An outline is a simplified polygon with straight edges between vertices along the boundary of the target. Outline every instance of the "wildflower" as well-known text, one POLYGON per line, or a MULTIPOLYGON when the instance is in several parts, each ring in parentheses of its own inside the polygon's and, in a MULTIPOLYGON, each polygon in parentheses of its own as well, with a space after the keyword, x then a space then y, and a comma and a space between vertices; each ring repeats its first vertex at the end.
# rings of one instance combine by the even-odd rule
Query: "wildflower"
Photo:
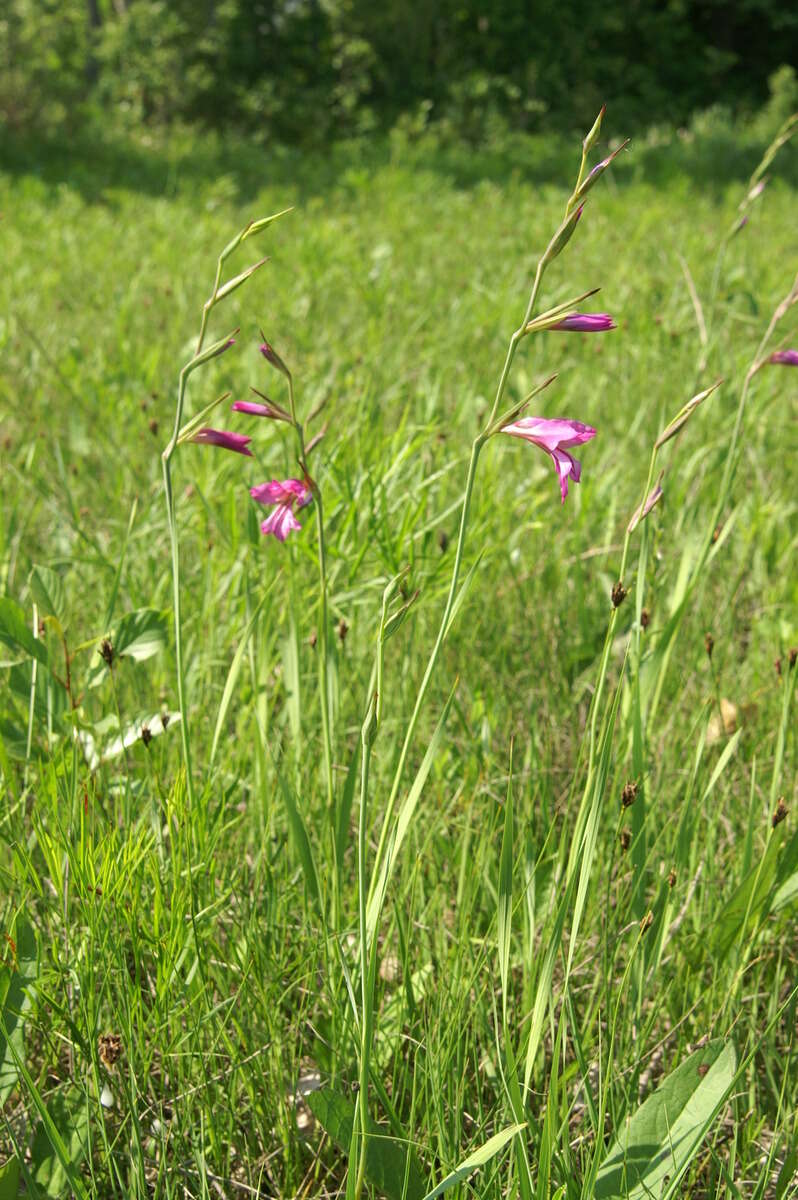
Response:
POLYGON ((294 508, 300 509, 310 503, 312 496, 310 490, 304 482, 292 478, 284 481, 272 480, 250 489, 250 494, 257 502, 267 505, 275 505, 274 511, 261 524, 261 532, 265 535, 274 534, 280 542, 284 542, 289 533, 302 528, 294 514, 294 508))
POLYGON ((502 432, 524 439, 544 450, 552 458, 558 475, 563 504, 568 493, 568 477, 578 484, 581 477, 581 463, 567 451, 571 448, 591 440, 597 434, 595 429, 578 421, 563 419, 550 419, 538 417, 525 417, 503 427, 502 432))
POLYGON ((794 366, 798 366, 798 350, 794 349, 787 349, 772 353, 769 357, 767 361, 772 364, 794 366))
POLYGON ((186 440, 198 443, 214 445, 247 456, 252 456, 252 452, 247 447, 252 438, 241 434, 205 427, 198 430, 186 440))
POLYGON ((549 330, 576 332, 602 332, 615 329, 616 325, 612 317, 606 313, 585 314, 581 313, 572 313, 559 322, 550 326, 549 330))

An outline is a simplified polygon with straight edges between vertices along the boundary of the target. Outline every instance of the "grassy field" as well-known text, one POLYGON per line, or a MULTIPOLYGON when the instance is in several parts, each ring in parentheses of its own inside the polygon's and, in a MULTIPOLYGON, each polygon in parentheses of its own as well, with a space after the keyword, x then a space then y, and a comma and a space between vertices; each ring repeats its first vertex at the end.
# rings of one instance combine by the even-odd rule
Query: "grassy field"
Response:
MULTIPOLYGON (((595 426, 565 505, 549 458, 516 439, 492 437, 481 451, 460 575, 465 588, 423 703, 391 811, 387 799, 452 577, 471 442, 487 421, 510 336, 522 317, 539 257, 559 223, 579 161, 579 144, 519 142, 512 154, 433 153, 395 140, 375 155, 350 147, 321 162, 216 143, 9 148, 0 184, 3 479, 0 873, 0 1195, 161 1197, 381 1195, 418 1200, 488 1142, 482 1162, 448 1180, 454 1194, 487 1197, 722 1197, 788 1200, 798 1169, 798 845, 791 647, 798 643, 796 369, 767 364, 741 389, 774 312, 795 281, 796 147, 783 148, 744 229, 717 254, 764 147, 674 139, 632 148, 594 186, 571 242, 545 273, 537 312, 599 286, 583 309, 611 312, 619 328, 604 334, 533 333, 519 343, 504 408, 557 371, 529 412, 595 426), (223 393, 245 400, 252 385, 286 406, 285 380, 258 353, 260 327, 293 371, 300 419, 326 435, 308 460, 323 500, 328 603, 326 691, 319 690, 324 631, 315 504, 284 545, 260 534, 250 485, 300 474, 290 427, 217 409, 209 423, 252 435, 252 459, 188 442, 171 459, 180 543, 183 655, 193 774, 185 781, 175 667, 171 559, 160 453, 171 436, 178 371, 193 355, 219 252, 249 220, 295 207, 235 253, 225 278, 267 254, 270 261, 210 315, 208 343, 240 326, 235 347, 190 376, 187 416, 223 393), (394 604, 419 594, 385 652, 382 710, 361 807, 361 726, 370 703, 383 589, 406 566, 394 604), (626 525, 645 492, 654 440, 697 391, 725 379, 658 454, 664 498, 632 534, 622 572, 626 525), (359 908, 378 855, 389 877, 365 938, 359 908), (330 797, 322 715, 330 713, 330 797), (629 595, 615 609, 609 596, 621 578, 629 595), (107 637, 116 651, 110 670, 98 651, 107 637)), ((782 315, 765 350, 798 345, 795 307, 782 315)))

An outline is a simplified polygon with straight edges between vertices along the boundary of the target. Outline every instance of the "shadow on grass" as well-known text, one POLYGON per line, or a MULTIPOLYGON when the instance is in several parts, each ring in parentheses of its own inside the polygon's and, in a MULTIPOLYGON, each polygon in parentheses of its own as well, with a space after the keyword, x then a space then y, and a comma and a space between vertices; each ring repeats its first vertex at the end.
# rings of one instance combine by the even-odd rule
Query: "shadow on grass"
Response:
MULTIPOLYGON (((525 182, 566 187, 571 183, 578 160, 579 138, 560 135, 510 135, 496 146, 441 145, 431 134, 409 144, 387 136, 334 144, 324 151, 260 145, 239 135, 206 134, 197 131, 133 139, 85 131, 68 140, 60 135, 19 136, 7 133, 0 135, 0 169, 15 178, 30 177, 53 189, 64 185, 78 192, 87 203, 110 203, 116 189, 164 197, 201 192, 222 185, 231 199, 246 203, 265 187, 284 187, 299 201, 341 188, 363 186, 374 172, 391 163, 401 169, 438 173, 456 187, 468 189, 484 181, 503 183, 512 178, 525 182)), ((668 134, 659 145, 638 137, 615 174, 618 187, 630 182, 666 185, 681 177, 698 190, 718 193, 731 183, 745 184, 763 154, 767 141, 725 128, 709 134, 668 134)), ((789 145, 780 156, 774 172, 798 187, 798 151, 789 145)))

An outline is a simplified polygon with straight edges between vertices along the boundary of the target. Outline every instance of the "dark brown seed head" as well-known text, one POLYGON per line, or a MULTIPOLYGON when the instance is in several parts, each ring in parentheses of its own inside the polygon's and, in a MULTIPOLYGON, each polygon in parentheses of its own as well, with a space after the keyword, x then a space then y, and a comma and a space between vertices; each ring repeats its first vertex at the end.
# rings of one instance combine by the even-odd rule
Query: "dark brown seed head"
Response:
POLYGON ((611 597, 613 608, 617 609, 627 596, 628 592, 623 586, 622 581, 618 581, 612 588, 611 597))
POLYGON ((108 667, 112 667, 115 656, 115 652, 109 639, 106 638, 102 640, 99 650, 99 654, 108 667))
POLYGON ((791 647, 788 655, 790 668, 794 668, 798 659, 798 647, 791 647))
POLYGON ((629 808, 634 802, 638 793, 638 784, 634 781, 628 781, 623 787, 621 795, 621 804, 623 808, 629 808))
POLYGON ((779 799, 775 810, 772 817, 772 827, 775 829, 786 818, 788 811, 784 801, 784 797, 782 795, 779 799))
POLYGON ((344 643, 349 629, 349 627, 345 619, 341 618, 337 628, 338 637, 342 644, 344 643))
POLYGON ((153 735, 149 727, 144 723, 141 728, 141 739, 145 747, 148 747, 153 735))
POLYGON ((448 547, 449 541, 448 535, 445 530, 441 529, 438 533, 438 538, 437 538, 439 547, 442 553, 446 551, 448 547))
POLYGON ((112 1034, 102 1034, 98 1040, 98 1051, 101 1062, 109 1069, 113 1067, 120 1057, 121 1053, 121 1039, 120 1035, 112 1034))
POLYGON ((630 847, 631 841, 631 834, 629 830, 623 829, 619 836, 620 844, 622 852, 626 853, 630 847))
POLYGON ((714 530, 712 536, 712 540, 713 544, 716 543, 722 531, 722 525, 717 525, 714 530))
POLYGON ((640 624, 642 629, 646 629, 649 625, 651 619, 649 611, 646 607, 641 610, 640 620, 640 624))
POLYGON ((158 424, 157 420, 153 418, 149 422, 149 430, 153 436, 157 435, 158 431, 158 424))
POLYGON ((640 927, 641 933, 645 933, 653 923, 653 913, 649 910, 642 919, 640 923, 640 927))
POLYGON ((777 657, 774 661, 774 666, 777 676, 781 677, 782 671, 782 661, 780 657, 777 657))
POLYGON ((168 712, 164 712, 161 717, 162 725, 163 730, 166 730, 170 720, 170 715, 168 712))
POLYGON ((708 656, 711 660, 714 647, 714 638, 708 631, 705 635, 705 649, 708 656))
POLYGON ((677 878, 676 871, 672 868, 669 873, 668 878, 668 884, 671 889, 675 886, 677 878))

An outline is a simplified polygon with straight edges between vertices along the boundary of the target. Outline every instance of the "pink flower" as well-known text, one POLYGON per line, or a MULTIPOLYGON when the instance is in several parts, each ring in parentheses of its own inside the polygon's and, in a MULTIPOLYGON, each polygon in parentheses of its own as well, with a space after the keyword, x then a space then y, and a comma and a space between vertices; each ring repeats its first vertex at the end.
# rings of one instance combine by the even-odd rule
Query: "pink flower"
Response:
POLYGON ((563 504, 568 493, 568 477, 578 484, 581 477, 581 463, 567 452, 572 447, 589 441, 597 434, 595 429, 578 421, 563 419, 550 419, 538 417, 525 417, 503 428, 502 432, 524 439, 544 450, 553 460, 559 479, 563 504))
POLYGON ((252 438, 241 434, 205 427, 200 429, 187 440, 194 442, 213 445, 248 456, 252 456, 251 452, 247 447, 252 438))
POLYGON ((310 490, 304 482, 292 478, 284 481, 272 480, 250 489, 250 494, 256 501, 265 505, 275 505, 274 511, 261 524, 261 532, 266 535, 273 534, 283 543, 291 531, 299 530, 301 526, 294 514, 294 508, 300 509, 310 503, 312 498, 310 490))
POLYGON ((772 353, 768 359, 768 363, 793 366, 798 366, 798 350, 794 349, 787 349, 772 353))
POLYGON ((611 330, 617 327, 611 315, 604 313, 585 314, 574 313, 567 316, 562 320, 553 325, 549 326, 549 330, 581 332, 602 332, 611 330))

